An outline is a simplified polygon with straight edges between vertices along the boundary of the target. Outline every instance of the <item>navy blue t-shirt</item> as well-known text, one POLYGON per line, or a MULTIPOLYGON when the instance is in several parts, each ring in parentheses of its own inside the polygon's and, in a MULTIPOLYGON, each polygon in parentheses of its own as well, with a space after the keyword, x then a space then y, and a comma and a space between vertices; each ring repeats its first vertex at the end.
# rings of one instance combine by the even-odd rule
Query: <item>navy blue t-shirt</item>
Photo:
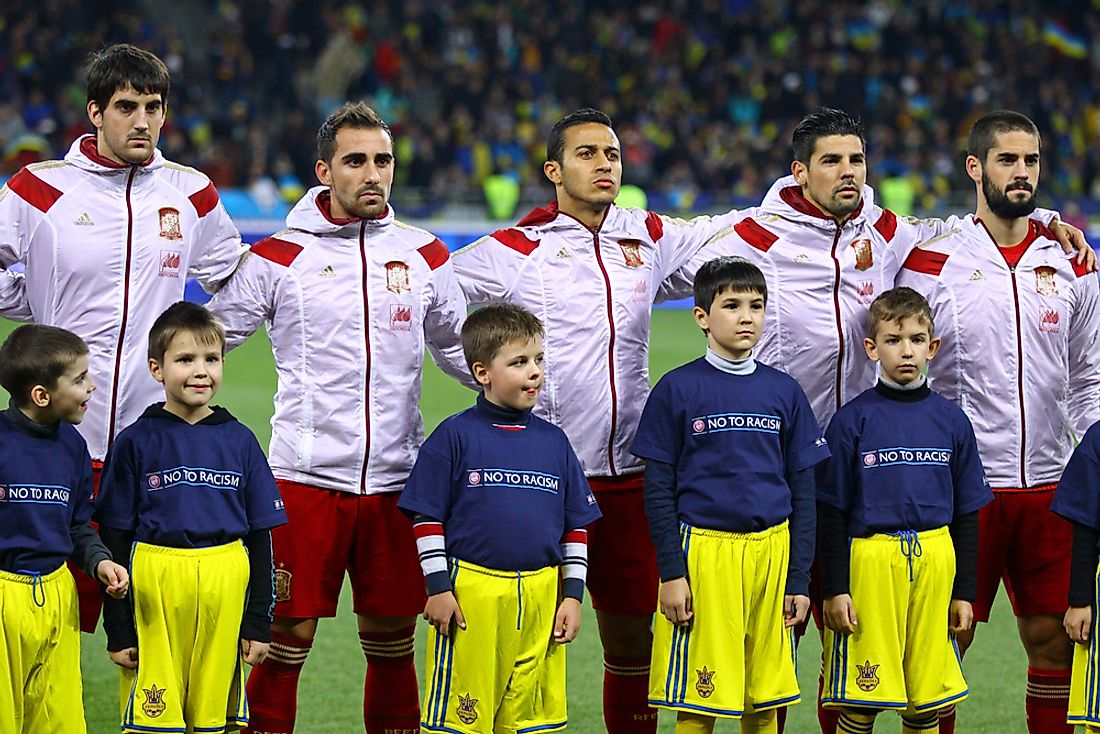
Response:
POLYGON ((120 433, 105 458, 95 516, 101 525, 119 530, 133 531, 138 542, 177 548, 201 548, 224 544, 245 537, 252 531, 270 529, 287 521, 271 469, 253 433, 224 409, 216 406, 213 414, 193 425, 155 405, 149 407, 137 421, 120 433))
POLYGON ((92 515, 92 465, 85 441, 72 425, 62 421, 50 435, 35 436, 18 429, 5 414, 0 413, 0 570, 13 573, 20 572, 50 573, 59 568, 73 552, 72 529, 87 525, 92 515))
POLYGON ((862 538, 877 532, 922 531, 949 525, 955 518, 976 511, 994 499, 981 465, 973 429, 967 416, 954 403, 931 391, 917 401, 901 401, 883 396, 872 387, 836 412, 825 434, 833 457, 817 468, 817 500, 849 514, 849 536, 862 538))
POLYGON ((1100 421, 1090 427, 1072 454, 1062 475, 1050 507, 1051 511, 1074 523, 1076 523, 1100 532, 1100 421))
POLYGON ((830 454, 803 390, 791 376, 757 362, 752 374, 740 375, 725 373, 700 358, 666 374, 654 388, 645 407, 631 450, 636 456, 672 465, 676 470, 676 505, 679 518, 692 526, 734 532, 757 532, 785 522, 793 510, 786 475, 814 466, 830 454))
POLYGON ((491 569, 529 571, 562 564, 561 541, 565 532, 585 527, 601 515, 579 462, 562 429, 530 414, 525 424, 500 423, 492 413, 481 405, 477 405, 443 421, 424 443, 397 505, 409 514, 427 516, 444 523, 447 555, 491 569))

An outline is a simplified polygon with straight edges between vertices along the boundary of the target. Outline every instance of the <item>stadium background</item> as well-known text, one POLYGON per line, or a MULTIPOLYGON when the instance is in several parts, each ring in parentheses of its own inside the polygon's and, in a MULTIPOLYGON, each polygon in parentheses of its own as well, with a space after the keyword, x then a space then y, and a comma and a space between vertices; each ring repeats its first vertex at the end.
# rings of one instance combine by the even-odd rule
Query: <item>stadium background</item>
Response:
MULTIPOLYGON (((313 180, 314 138, 317 123, 343 99, 367 99, 394 127, 398 165, 393 200, 398 216, 435 231, 454 249, 552 197, 541 173, 545 135, 551 121, 577 106, 595 105, 611 113, 624 148, 625 181, 657 211, 687 215, 756 204, 773 179, 789 170, 789 133, 803 113, 823 103, 861 115, 867 127, 870 179, 879 199, 900 213, 934 215, 971 210, 974 192, 961 169, 969 121, 992 108, 1009 107, 1033 116, 1043 133, 1043 172, 1039 200, 1100 240, 1100 0, 1032 4, 1023 0, 966 2, 682 0, 648 2, 400 0, 352 3, 281 0, 100 1, 6 0, 0 19, 0 179, 28 162, 62 156, 72 138, 88 129, 81 72, 88 53, 106 43, 129 40, 164 57, 174 76, 161 148, 168 158, 196 166, 211 176, 247 241, 280 229, 287 208, 313 180)), ((302 733, 361 731, 362 658, 346 598, 338 620, 324 622, 302 678, 299 724, 302 733)), ((1025 661, 1003 597, 966 661, 972 697, 960 707, 961 732, 1022 732, 1025 661)), ((229 357, 221 401, 267 442, 275 381, 269 347, 261 334, 229 357)), ((603 672, 591 614, 570 658, 571 732, 601 732, 598 680, 603 672)), ((105 655, 103 634, 84 638, 85 696, 90 733, 117 731, 117 675, 105 655)), ((653 379, 701 352, 703 343, 678 310, 655 314, 651 358, 653 379)), ((428 429, 470 402, 471 395, 428 365, 422 407, 428 429)), ((807 702, 792 709, 789 732, 814 732, 813 706, 819 645, 811 634, 800 651, 800 679, 807 702)), ((895 717, 886 716, 877 731, 898 731, 895 717)))

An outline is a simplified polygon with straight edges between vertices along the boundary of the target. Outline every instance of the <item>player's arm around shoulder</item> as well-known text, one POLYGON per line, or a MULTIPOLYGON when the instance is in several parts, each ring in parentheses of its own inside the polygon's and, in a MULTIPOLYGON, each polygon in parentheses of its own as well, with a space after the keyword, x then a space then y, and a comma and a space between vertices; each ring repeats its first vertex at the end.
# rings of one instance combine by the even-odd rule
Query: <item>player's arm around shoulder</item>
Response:
POLYGON ((233 274, 215 294, 207 307, 221 319, 226 329, 226 348, 231 351, 257 331, 265 321, 270 322, 275 318, 282 293, 283 280, 294 277, 291 266, 302 250, 297 244, 270 237, 257 243, 243 255, 239 265, 233 274))

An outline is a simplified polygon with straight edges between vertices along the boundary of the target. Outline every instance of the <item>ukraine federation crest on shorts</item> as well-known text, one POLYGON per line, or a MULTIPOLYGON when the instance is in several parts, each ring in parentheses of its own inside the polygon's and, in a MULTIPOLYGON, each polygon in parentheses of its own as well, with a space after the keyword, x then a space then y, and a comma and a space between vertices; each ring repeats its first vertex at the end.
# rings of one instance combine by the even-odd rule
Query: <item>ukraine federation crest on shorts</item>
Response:
POLYGON ((705 665, 701 670, 696 670, 697 681, 695 686, 698 694, 703 698, 708 698, 715 692, 715 685, 713 681, 716 671, 709 671, 705 665))
POLYGON ((877 688, 880 682, 877 671, 880 666, 877 664, 871 664, 868 659, 863 665, 857 664, 856 666, 859 672, 856 681, 859 688, 865 692, 870 692, 877 688))
POLYGON ((459 720, 463 723, 469 725, 473 724, 478 718, 478 714, 476 708, 479 699, 474 699, 470 693, 463 696, 459 696, 456 714, 459 720))
POLYGON ((391 261, 386 263, 385 267, 386 271, 386 287, 388 291, 399 295, 411 291, 408 265, 400 261, 391 261))
POLYGON ((165 688, 158 688, 155 683, 148 688, 142 688, 145 697, 145 701, 142 705, 142 709, 145 714, 151 718, 156 718, 163 714, 166 709, 166 705, 163 700, 166 690, 165 688))
POLYGON ((160 230, 159 234, 161 238, 169 240, 182 240, 183 237, 180 222, 180 215, 177 209, 170 207, 163 207, 158 210, 160 230))

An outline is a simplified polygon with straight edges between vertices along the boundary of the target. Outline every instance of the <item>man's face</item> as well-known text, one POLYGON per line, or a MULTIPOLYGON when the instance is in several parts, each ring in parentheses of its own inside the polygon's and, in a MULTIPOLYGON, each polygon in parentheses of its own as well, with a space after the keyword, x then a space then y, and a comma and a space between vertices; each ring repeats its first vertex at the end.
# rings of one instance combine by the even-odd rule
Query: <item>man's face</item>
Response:
POLYGON ((99 154, 122 165, 139 165, 149 160, 152 156, 165 120, 166 108, 160 93, 148 94, 139 93, 128 85, 115 91, 105 108, 101 108, 94 100, 88 103, 87 112, 90 120, 97 130, 97 146, 99 154))
POLYGON ((841 221, 860 208, 863 187, 866 181, 866 166, 865 153, 861 139, 855 135, 831 135, 819 138, 808 163, 796 160, 792 164, 792 171, 806 198, 820 209, 841 221))
POLYGON ((619 192, 622 178, 622 166, 619 140, 611 128, 598 123, 583 123, 566 129, 564 133, 564 145, 561 162, 548 160, 544 165, 544 171, 548 179, 555 184, 559 207, 562 211, 569 212, 581 206, 588 209, 605 208, 613 203, 619 192))
POLYGON ((381 128, 345 128, 338 129, 335 137, 336 149, 331 162, 318 160, 315 169, 319 181, 331 189, 331 215, 337 218, 357 217, 367 219, 377 218, 385 211, 394 177, 394 158, 392 141, 387 131, 381 128))
POLYGON ((971 155, 967 160, 967 169, 972 179, 980 182, 982 197, 994 215, 1003 219, 1015 219, 1030 215, 1036 207, 1036 198, 1040 169, 1040 144, 1037 135, 1024 131, 1012 131, 996 135, 995 144, 988 152, 984 163, 980 163, 971 155))

